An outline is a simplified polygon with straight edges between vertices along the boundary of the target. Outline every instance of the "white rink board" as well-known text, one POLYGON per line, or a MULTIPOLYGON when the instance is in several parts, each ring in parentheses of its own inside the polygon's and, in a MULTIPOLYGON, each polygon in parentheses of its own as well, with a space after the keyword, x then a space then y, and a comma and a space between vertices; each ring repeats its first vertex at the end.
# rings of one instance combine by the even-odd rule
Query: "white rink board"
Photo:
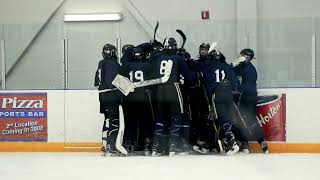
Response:
POLYGON ((286 123, 287 143, 320 143, 320 135, 319 131, 320 123, 320 88, 295 88, 293 89, 263 89, 259 90, 259 94, 263 95, 264 94, 273 94, 271 93, 280 94, 286 94, 286 123))
MULTIPOLYGON (((99 111, 98 91, 94 90, 36 90, 32 91, 1 91, 1 93, 12 93, 43 92, 47 92, 48 104, 48 142, 100 142, 101 130, 103 121, 99 111)), ((270 94, 286 94, 286 121, 287 143, 320 143, 320 135, 319 131, 320 123, 319 105, 320 99, 320 88, 295 88, 293 89, 263 89, 259 90, 259 94, 263 95, 270 94)))

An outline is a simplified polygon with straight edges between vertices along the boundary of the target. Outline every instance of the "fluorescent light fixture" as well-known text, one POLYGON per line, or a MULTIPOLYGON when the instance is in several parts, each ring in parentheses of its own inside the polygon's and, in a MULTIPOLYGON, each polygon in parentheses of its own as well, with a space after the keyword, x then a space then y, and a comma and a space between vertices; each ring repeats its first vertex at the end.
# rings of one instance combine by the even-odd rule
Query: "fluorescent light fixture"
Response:
POLYGON ((73 22, 90 21, 117 21, 122 20, 122 14, 120 13, 111 13, 109 14, 76 14, 64 15, 64 21, 69 22, 73 22))

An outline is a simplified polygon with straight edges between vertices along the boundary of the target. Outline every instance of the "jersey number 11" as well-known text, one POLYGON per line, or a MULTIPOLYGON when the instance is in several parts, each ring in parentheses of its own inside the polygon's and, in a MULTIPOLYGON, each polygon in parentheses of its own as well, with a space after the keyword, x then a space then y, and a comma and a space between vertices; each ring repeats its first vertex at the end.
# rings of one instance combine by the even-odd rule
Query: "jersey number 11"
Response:
POLYGON ((216 78, 216 82, 219 82, 225 78, 225 74, 224 70, 219 71, 221 70, 219 69, 218 68, 215 72, 216 78))

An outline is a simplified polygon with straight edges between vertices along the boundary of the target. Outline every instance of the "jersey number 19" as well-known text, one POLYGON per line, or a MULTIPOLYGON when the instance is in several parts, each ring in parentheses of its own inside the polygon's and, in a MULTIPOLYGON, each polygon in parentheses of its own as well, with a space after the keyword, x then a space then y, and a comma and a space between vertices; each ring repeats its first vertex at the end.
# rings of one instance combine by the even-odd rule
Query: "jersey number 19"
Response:
POLYGON ((144 79, 143 72, 141 71, 134 71, 136 72, 130 71, 129 76, 130 76, 130 80, 133 82, 135 82, 140 81, 140 82, 144 81, 144 79))

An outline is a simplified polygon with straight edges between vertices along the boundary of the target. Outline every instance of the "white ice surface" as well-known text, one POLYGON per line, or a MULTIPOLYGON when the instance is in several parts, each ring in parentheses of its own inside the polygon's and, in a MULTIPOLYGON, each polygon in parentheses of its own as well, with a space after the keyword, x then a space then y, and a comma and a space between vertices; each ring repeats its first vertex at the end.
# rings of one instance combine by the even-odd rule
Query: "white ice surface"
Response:
POLYGON ((145 157, 141 156, 131 157, 104 157, 97 153, 0 153, 0 180, 60 180, 64 179, 77 180, 118 180, 122 179, 147 180, 166 180, 171 179, 180 180, 281 180, 320 180, 320 154, 270 154, 266 155, 262 154, 238 155, 231 156, 209 155, 203 156, 199 155, 170 157, 145 157))

